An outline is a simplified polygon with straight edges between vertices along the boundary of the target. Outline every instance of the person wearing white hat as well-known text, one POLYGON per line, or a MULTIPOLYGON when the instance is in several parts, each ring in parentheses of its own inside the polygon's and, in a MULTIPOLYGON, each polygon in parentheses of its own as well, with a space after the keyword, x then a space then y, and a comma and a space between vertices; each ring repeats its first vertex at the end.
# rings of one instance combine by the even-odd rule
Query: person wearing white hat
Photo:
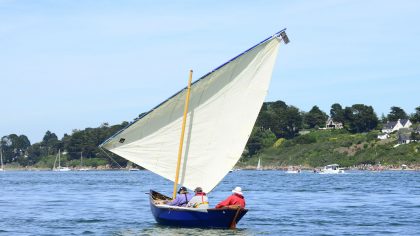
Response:
POLYGON ((226 199, 218 204, 217 204, 215 208, 236 208, 240 207, 241 208, 245 208, 245 200, 242 191, 241 187, 235 187, 232 191, 233 194, 231 195, 226 199))

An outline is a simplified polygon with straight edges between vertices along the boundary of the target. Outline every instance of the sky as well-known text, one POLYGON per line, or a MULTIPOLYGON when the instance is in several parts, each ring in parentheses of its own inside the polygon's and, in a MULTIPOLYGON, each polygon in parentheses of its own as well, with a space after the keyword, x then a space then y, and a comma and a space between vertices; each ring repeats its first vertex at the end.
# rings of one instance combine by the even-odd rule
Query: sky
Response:
POLYGON ((328 0, 308 1, 250 1, 246 0, 218 1, 134 1, 49 0, 29 1, 0 0, 0 136, 11 134, 26 135, 32 143, 41 141, 47 130, 56 133, 60 139, 65 133, 71 134, 74 129, 82 130, 88 127, 97 127, 107 121, 110 125, 132 120, 141 113, 149 110, 186 86, 189 70, 193 68, 195 80, 274 33, 286 27, 291 43, 281 46, 275 67, 267 101, 281 100, 304 111, 309 111, 315 104, 328 114, 332 103, 340 103, 343 107, 361 103, 372 106, 378 116, 389 113, 391 105, 400 107, 410 114, 420 103, 420 1, 367 1, 363 0, 343 1, 328 0))

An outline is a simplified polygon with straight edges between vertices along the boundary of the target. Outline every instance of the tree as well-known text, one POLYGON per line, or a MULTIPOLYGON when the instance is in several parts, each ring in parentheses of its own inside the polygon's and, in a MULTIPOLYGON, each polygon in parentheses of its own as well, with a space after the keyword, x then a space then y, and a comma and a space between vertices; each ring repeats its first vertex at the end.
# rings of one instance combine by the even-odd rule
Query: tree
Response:
POLYGON ((40 159, 42 155, 42 148, 41 143, 35 143, 29 147, 27 151, 28 155, 28 165, 32 165, 37 163, 40 159))
POLYGON ((355 104, 351 107, 346 107, 344 111, 344 116, 347 124, 349 124, 345 127, 351 132, 356 133, 367 132, 377 127, 378 123, 378 119, 374 111, 372 106, 367 106, 363 104, 355 104))
POLYGON ((416 107, 415 110, 416 112, 412 114, 411 113, 410 120, 413 123, 420 123, 420 106, 416 107))
POLYGON ((44 148, 45 148, 46 152, 45 154, 47 155, 52 154, 58 152, 59 141, 57 136, 56 134, 49 131, 48 130, 45 134, 41 143, 44 148))
POLYGON ((274 129, 278 122, 276 119, 277 119, 277 114, 274 112, 269 110, 263 106, 262 110, 260 112, 255 125, 254 127, 259 127, 269 129, 267 128, 274 129))
POLYGON ((282 101, 272 102, 264 103, 257 119, 255 127, 261 127, 265 129, 269 129, 275 134, 277 138, 293 138, 298 133, 302 126, 302 116, 297 108, 293 106, 289 106, 282 101))
POLYGON ((382 113, 380 120, 382 124, 383 123, 384 124, 388 122, 388 118, 382 113))
POLYGON ((288 106, 288 107, 282 110, 278 110, 277 109, 275 118, 276 126, 271 130, 275 133, 277 138, 285 138, 289 139, 295 137, 298 133, 299 131, 302 127, 302 121, 303 119, 301 114, 297 108, 293 106, 288 106))
POLYGON ((390 121, 397 121, 399 119, 408 119, 408 115, 406 113, 403 109, 399 107, 393 106, 391 109, 390 113, 387 115, 387 119, 390 121))
POLYGON ((30 146, 31 145, 29 140, 28 139, 25 135, 21 135, 19 136, 15 134, 12 134, 2 137, 0 144, 2 151, 3 149, 4 158, 5 162, 23 161, 21 159, 25 157, 25 154, 27 150, 30 146))
POLYGON ((307 113, 305 114, 304 118, 304 122, 308 127, 309 128, 321 127, 325 126, 326 120, 328 119, 328 115, 324 112, 320 110, 318 106, 313 106, 311 110, 307 113))
POLYGON ((95 144, 90 141, 89 139, 87 130, 83 130, 85 131, 79 131, 72 134, 66 144, 65 148, 68 152, 71 160, 80 158, 80 153, 83 152, 85 157, 94 157, 91 152, 88 152, 88 147, 90 146, 94 146, 92 147, 96 148, 95 144))
POLYGON ((420 133, 415 132, 411 132, 411 139, 416 141, 420 141, 420 133))
POLYGON ((302 116, 297 108, 292 106, 288 106, 285 102, 281 101, 274 102, 270 102, 264 103, 258 116, 255 126, 260 128, 269 129, 275 134, 277 138, 292 138, 298 133, 302 126, 302 116))
MULTIPOLYGON (((70 135, 65 134, 62 140, 65 149, 68 153, 68 159, 71 160, 79 159, 82 152, 84 157, 89 158, 103 158, 109 161, 112 161, 97 147, 105 140, 122 128, 128 125, 128 122, 124 122, 119 125, 110 126, 108 125, 102 125, 97 128, 87 128, 83 130, 74 130, 72 134, 70 135)), ((117 156, 110 154, 116 162, 117 162, 121 165, 125 165, 128 161, 117 156)))
POLYGON ((275 135, 270 129, 266 129, 258 127, 254 127, 246 146, 248 151, 248 156, 252 156, 258 153, 261 149, 265 148, 270 147, 273 145, 276 140, 276 136, 275 135))
MULTIPOLYGON (((3 151, 3 158, 6 163, 17 161, 22 165, 33 165, 40 161, 44 157, 48 155, 55 154, 59 149, 68 151, 68 159, 80 159, 80 153, 83 152, 83 156, 89 158, 102 158, 112 164, 113 164, 106 154, 99 150, 98 145, 115 133, 128 125, 128 122, 123 122, 120 124, 111 126, 107 123, 103 123, 99 128, 87 128, 84 130, 75 130, 72 135, 65 134, 61 141, 58 139, 56 134, 52 133, 51 131, 47 131, 44 136, 42 141, 31 145, 29 139, 24 135, 20 135, 12 134, 2 137, 0 141, 0 147, 3 151)), ((125 165, 128 161, 111 153, 109 153, 115 161, 119 163, 119 165, 125 165)))
POLYGON ((19 135, 16 141, 16 148, 23 149, 25 150, 31 146, 31 144, 28 138, 24 135, 20 135, 20 137, 19 135))
POLYGON ((13 158, 13 151, 12 140, 8 137, 10 136, 4 136, 1 138, 0 145, 1 149, 3 153, 3 159, 4 163, 11 162, 13 158))
POLYGON ((342 107, 339 103, 333 103, 330 110, 330 116, 335 122, 339 122, 344 123, 345 121, 344 115, 344 111, 342 107))

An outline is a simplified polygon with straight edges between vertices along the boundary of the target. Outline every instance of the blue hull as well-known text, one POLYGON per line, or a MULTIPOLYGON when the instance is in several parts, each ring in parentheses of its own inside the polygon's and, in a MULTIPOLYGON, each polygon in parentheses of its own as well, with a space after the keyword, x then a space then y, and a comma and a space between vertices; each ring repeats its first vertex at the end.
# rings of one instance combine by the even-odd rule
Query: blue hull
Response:
POLYGON ((193 209, 189 209, 173 207, 164 207, 157 205, 155 205, 153 199, 167 199, 169 198, 156 192, 151 190, 150 193, 150 204, 151 210, 156 221, 160 224, 169 226, 184 227, 211 228, 234 228, 243 216, 247 213, 248 209, 209 209, 201 211, 197 211, 193 209))

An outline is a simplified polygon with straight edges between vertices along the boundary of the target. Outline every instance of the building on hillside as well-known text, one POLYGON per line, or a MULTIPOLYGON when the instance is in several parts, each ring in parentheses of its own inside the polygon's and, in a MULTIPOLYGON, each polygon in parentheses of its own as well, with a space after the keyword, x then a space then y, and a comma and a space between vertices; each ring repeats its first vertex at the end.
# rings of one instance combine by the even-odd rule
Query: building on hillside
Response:
POLYGON ((411 132, 412 130, 407 128, 403 128, 398 131, 398 143, 401 144, 407 144, 411 142, 412 141, 411 138, 411 132))
POLYGON ((324 129, 341 129, 343 128, 343 124, 340 122, 335 122, 332 118, 328 118, 327 122, 326 123, 326 128, 324 129))
POLYGON ((410 128, 412 124, 409 119, 398 119, 398 121, 394 121, 388 122, 383 126, 382 133, 393 133, 391 132, 397 131, 403 128, 410 128))
POLYGON ((379 134, 377 138, 383 140, 387 139, 391 136, 387 133, 381 133, 383 134, 379 134))
POLYGON ((399 119, 400 123, 402 124, 403 128, 410 128, 412 125, 411 121, 408 119, 399 119))

